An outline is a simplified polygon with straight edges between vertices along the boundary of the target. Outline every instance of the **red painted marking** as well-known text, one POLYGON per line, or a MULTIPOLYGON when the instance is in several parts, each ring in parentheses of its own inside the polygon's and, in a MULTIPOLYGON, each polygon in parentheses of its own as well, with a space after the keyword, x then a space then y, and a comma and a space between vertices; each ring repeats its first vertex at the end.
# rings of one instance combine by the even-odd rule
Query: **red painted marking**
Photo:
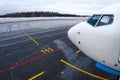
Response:
MULTIPOLYGON (((0 73, 5 72, 9 70, 12 70, 13 69, 21 66, 32 62, 39 59, 44 57, 54 52, 56 52, 60 50, 61 49, 56 49, 52 52, 49 52, 49 53, 38 56, 37 56, 33 58, 20 63, 7 68, 5 68, 1 70, 0 69, 0 73)), ((69 46, 73 44, 69 43, 68 45, 69 46)), ((67 47, 67 46, 63 46, 63 47, 67 47)))
POLYGON ((61 49, 57 49, 52 52, 49 52, 49 53, 38 56, 33 58, 29 60, 27 60, 18 64, 11 66, 11 67, 0 70, 0 72, 4 72, 10 70, 11 70, 18 67, 32 62, 36 60, 44 57, 52 53, 60 50, 61 49))

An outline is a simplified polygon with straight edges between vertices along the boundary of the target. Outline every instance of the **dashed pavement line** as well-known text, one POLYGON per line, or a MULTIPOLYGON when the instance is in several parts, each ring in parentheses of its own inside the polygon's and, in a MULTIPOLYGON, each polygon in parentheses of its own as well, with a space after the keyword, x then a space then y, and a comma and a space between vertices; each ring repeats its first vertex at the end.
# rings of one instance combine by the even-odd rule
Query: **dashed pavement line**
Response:
POLYGON ((0 73, 3 72, 7 72, 5 71, 11 70, 24 65, 32 62, 42 58, 51 54, 51 53, 59 51, 61 49, 57 49, 52 52, 48 52, 50 53, 40 55, 32 58, 28 60, 22 62, 14 65, 10 67, 2 69, 1 71, 0 69, 0 73))
MULTIPOLYGON (((34 57, 25 61, 19 63, 6 68, 1 69, 0 72, 0 73, 5 72, 9 70, 15 69, 16 68, 30 63, 39 59, 44 58, 44 57, 49 55, 55 52, 60 51, 60 49, 58 48, 53 51, 45 54, 44 54, 34 57)), ((68 43, 68 46, 74 45, 72 43, 68 43)), ((67 46, 62 46, 65 47, 67 46)), ((33 51, 33 53, 34 53, 34 52, 33 51)))

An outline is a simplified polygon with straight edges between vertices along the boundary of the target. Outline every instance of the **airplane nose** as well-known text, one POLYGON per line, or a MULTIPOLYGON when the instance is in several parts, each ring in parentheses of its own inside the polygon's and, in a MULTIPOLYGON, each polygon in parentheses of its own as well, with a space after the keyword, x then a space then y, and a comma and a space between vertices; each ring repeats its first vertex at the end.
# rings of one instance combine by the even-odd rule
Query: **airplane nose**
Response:
POLYGON ((76 41, 75 31, 74 27, 70 29, 69 28, 67 35, 68 33, 68 37, 74 44, 76 41))

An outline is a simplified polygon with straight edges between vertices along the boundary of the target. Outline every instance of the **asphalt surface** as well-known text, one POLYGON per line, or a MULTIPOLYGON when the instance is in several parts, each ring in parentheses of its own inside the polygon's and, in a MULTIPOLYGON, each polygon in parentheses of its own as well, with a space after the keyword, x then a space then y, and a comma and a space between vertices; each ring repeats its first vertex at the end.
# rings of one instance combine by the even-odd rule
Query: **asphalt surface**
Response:
MULTIPOLYGON (((115 80, 118 78, 117 77, 113 75, 100 70, 95 67, 96 62, 86 56, 81 52, 78 49, 68 38, 67 35, 67 30, 77 23, 81 21, 81 19, 77 20, 73 20, 74 23, 69 24, 64 22, 64 20, 60 20, 62 24, 63 25, 53 25, 53 23, 59 22, 59 20, 55 21, 56 20, 45 21, 44 19, 44 23, 46 22, 46 24, 42 24, 40 25, 41 21, 36 21, 35 25, 39 24, 39 26, 50 25, 53 26, 49 28, 47 27, 30 27, 32 22, 27 22, 25 23, 23 22, 1 24, 7 27, 6 29, 1 28, 5 31, 1 31, 0 38, 0 80, 100 80, 99 76, 100 77, 110 80, 115 80), (12 24, 15 28, 16 26, 16 29, 11 29, 13 28, 8 26, 12 24), (79 70, 74 67, 73 66, 75 66, 80 69, 81 70, 79 70), (97 77, 89 75, 93 74, 97 76, 97 77), (72 66, 68 65, 66 64, 68 63, 72 65, 72 66), (89 72, 89 74, 86 73, 85 72, 89 72), (24 27, 26 26, 27 28, 24 27), (83 70, 85 71, 81 71, 82 70, 83 70)), ((72 21, 71 19, 70 22, 72 21)))

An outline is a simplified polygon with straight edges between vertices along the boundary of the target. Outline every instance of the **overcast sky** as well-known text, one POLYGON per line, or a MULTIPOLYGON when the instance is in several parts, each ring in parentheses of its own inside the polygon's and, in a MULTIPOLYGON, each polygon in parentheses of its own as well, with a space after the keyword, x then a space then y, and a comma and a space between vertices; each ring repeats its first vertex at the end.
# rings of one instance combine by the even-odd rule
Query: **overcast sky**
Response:
POLYGON ((111 4, 120 2, 120 0, 0 0, 0 14, 4 14, 14 12, 20 12, 35 11, 50 11, 64 13, 76 14, 81 15, 87 15, 93 13, 93 12, 98 10, 102 8, 111 4))

